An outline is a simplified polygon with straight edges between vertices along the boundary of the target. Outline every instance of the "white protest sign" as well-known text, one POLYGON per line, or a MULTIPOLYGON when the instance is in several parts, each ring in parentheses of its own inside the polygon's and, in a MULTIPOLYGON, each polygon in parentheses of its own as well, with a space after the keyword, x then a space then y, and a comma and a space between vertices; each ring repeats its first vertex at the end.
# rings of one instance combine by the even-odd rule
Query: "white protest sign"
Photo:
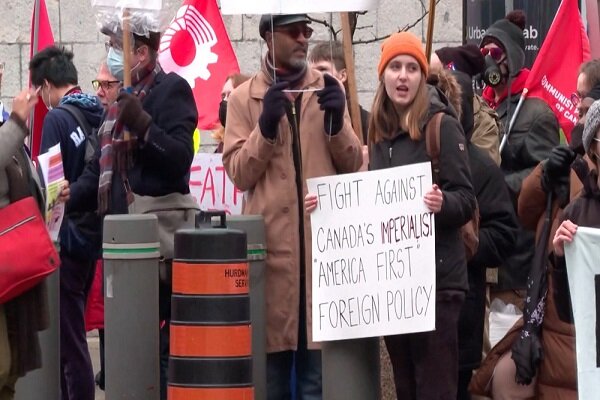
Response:
POLYGON ((435 300, 436 292, 434 215, 424 206, 423 197, 432 184, 430 162, 374 171, 318 178, 306 180, 309 192, 318 196, 318 208, 311 214, 312 250, 312 315, 313 337, 315 341, 337 340, 427 331, 435 329, 435 300))
POLYGON ((585 400, 598 398, 598 382, 600 382, 600 358, 599 343, 600 327, 598 317, 600 302, 600 265, 598 261, 598 254, 600 250, 600 230, 579 226, 572 242, 565 244, 565 253, 576 335, 576 345, 578 393, 579 399, 585 400))
POLYGON ((332 12, 361 11, 376 9, 378 4, 378 0, 305 0, 301 1, 295 0, 257 0, 253 1, 243 0, 220 0, 222 14, 284 14, 307 13, 332 12))
POLYGON ((162 0, 92 0, 91 2, 93 7, 99 6, 102 7, 111 7, 119 9, 128 8, 134 9, 155 10, 162 10, 162 0))
POLYGON ((190 172, 190 192, 202 210, 207 211, 225 211, 230 215, 239 215, 242 211, 243 192, 239 191, 234 185, 227 175, 222 162, 222 155, 209 153, 197 153, 194 158, 190 172))

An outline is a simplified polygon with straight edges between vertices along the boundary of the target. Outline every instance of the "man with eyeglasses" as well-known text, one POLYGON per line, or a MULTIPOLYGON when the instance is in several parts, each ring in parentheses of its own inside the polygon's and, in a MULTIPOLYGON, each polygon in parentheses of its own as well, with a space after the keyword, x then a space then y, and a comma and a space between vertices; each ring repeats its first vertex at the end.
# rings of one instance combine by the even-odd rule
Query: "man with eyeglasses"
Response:
MULTIPOLYGON (((84 320, 84 312, 86 301, 93 279, 96 260, 99 256, 101 247, 100 220, 94 212, 76 212, 67 207, 65 217, 61 226, 59 237, 61 246, 60 253, 60 340, 61 388, 62 400, 94 400, 94 382, 93 371, 86 339, 84 320)), ((36 89, 49 111, 43 121, 41 153, 45 152, 56 144, 60 144, 65 179, 73 184, 80 179, 87 161, 88 135, 101 124, 102 108, 96 96, 82 92, 78 84, 77 71, 73 63, 73 53, 63 48, 51 46, 36 54, 31 60, 29 66, 32 84, 36 89)))
POLYGON ((304 213, 304 198, 307 193, 305 181, 309 178, 358 171, 362 161, 361 145, 352 128, 342 87, 334 77, 309 68, 307 60, 308 40, 313 32, 307 14, 262 15, 258 30, 268 49, 260 71, 233 91, 228 101, 227 122, 224 143, 223 161, 228 174, 238 188, 247 192, 243 214, 263 214, 266 226, 266 243, 268 251, 266 262, 267 352, 267 400, 282 400, 291 398, 292 390, 299 400, 322 399, 321 380, 321 352, 312 340, 311 309, 312 260, 309 216, 304 213), (296 387, 291 387, 290 376, 294 366, 296 373, 296 387))
POLYGON ((107 111, 110 104, 114 103, 117 99, 122 82, 112 75, 108 69, 106 61, 103 61, 100 66, 96 79, 92 81, 93 88, 95 91, 105 111, 107 111))
POLYGON ((73 209, 95 210, 101 215, 137 213, 148 211, 170 209, 167 226, 166 216, 159 218, 159 234, 161 241, 161 279, 159 283, 159 319, 165 323, 161 325, 160 370, 160 399, 167 399, 167 371, 169 347, 171 284, 167 266, 173 258, 173 228, 192 227, 194 210, 198 207, 189 192, 189 172, 194 155, 193 136, 198 120, 198 114, 192 90, 186 80, 174 73, 164 73, 158 59, 161 32, 153 31, 146 19, 133 14, 130 24, 132 34, 131 47, 123 48, 121 24, 118 19, 107 21, 100 31, 108 37, 106 62, 110 74, 120 81, 124 79, 124 63, 125 51, 130 53, 130 70, 132 87, 120 93, 115 102, 109 105, 97 137, 103 151, 98 151, 86 169, 81 180, 71 188, 71 200, 67 206, 73 209))

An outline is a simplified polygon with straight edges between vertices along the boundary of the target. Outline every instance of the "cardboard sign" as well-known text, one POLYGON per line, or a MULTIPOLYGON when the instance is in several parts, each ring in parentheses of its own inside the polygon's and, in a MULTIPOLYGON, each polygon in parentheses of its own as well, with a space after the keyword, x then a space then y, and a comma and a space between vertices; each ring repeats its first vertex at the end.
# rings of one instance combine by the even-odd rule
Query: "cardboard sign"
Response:
POLYGON ((225 211, 230 215, 238 215, 242 213, 243 193, 236 188, 227 175, 222 162, 222 154, 201 153, 197 153, 194 158, 190 172, 190 191, 202 210, 207 211, 225 211))
POLYGON ((436 292, 434 215, 424 206, 423 197, 432 184, 430 162, 382 170, 311 179, 307 180, 309 192, 318 196, 318 208, 311 214, 312 236, 312 314, 313 336, 316 341, 339 340, 435 330, 435 300, 436 292))
POLYGON ((378 0, 306 0, 302 1, 294 0, 257 0, 253 1, 243 0, 220 0, 222 14, 284 14, 307 13, 330 12, 362 11, 376 9, 378 4, 378 0))
POLYGON ((600 351, 599 347, 600 321, 598 314, 600 310, 600 265, 598 261, 598 253, 600 249, 600 230, 579 226, 572 243, 565 243, 565 253, 576 335, 576 346, 578 393, 579 399, 598 399, 598 383, 600 379, 600 351))

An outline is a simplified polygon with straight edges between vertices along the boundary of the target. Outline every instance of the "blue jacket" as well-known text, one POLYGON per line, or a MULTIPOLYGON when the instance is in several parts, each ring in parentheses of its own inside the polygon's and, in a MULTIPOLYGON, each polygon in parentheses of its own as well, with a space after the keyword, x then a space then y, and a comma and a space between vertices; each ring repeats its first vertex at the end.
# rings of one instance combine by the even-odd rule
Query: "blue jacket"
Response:
MULTIPOLYGON (((85 167, 85 152, 87 139, 84 130, 70 113, 64 109, 56 108, 48 112, 43 122, 41 146, 40 154, 47 152, 50 147, 60 143, 65 177, 68 181, 72 183, 76 181, 82 173, 85 167)), ((75 106, 80 110, 87 121, 92 128, 99 128, 102 117, 103 109, 97 97, 85 94, 68 94, 61 99, 60 104, 71 104, 75 106)))

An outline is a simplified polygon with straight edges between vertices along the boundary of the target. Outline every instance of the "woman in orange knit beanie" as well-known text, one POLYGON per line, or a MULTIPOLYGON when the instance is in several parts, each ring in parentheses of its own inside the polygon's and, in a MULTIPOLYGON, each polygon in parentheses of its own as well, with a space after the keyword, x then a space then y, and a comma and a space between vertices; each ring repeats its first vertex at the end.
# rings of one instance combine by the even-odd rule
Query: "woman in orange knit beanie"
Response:
POLYGON ((465 138, 454 111, 443 94, 436 88, 426 84, 428 66, 421 42, 415 35, 405 32, 392 34, 381 46, 382 51, 378 69, 380 80, 373 105, 369 127, 370 169, 374 170, 431 161, 426 149, 425 128, 434 115, 441 113, 439 167, 432 175, 434 182, 431 187, 423 188, 423 200, 426 207, 435 217, 436 292, 429 299, 425 312, 435 313, 435 331, 388 336, 384 340, 392 362, 397 398, 407 400, 456 399, 458 376, 458 350, 457 325, 461 307, 468 287, 467 278, 467 263, 459 228, 471 219, 475 205, 467 156, 465 138))

